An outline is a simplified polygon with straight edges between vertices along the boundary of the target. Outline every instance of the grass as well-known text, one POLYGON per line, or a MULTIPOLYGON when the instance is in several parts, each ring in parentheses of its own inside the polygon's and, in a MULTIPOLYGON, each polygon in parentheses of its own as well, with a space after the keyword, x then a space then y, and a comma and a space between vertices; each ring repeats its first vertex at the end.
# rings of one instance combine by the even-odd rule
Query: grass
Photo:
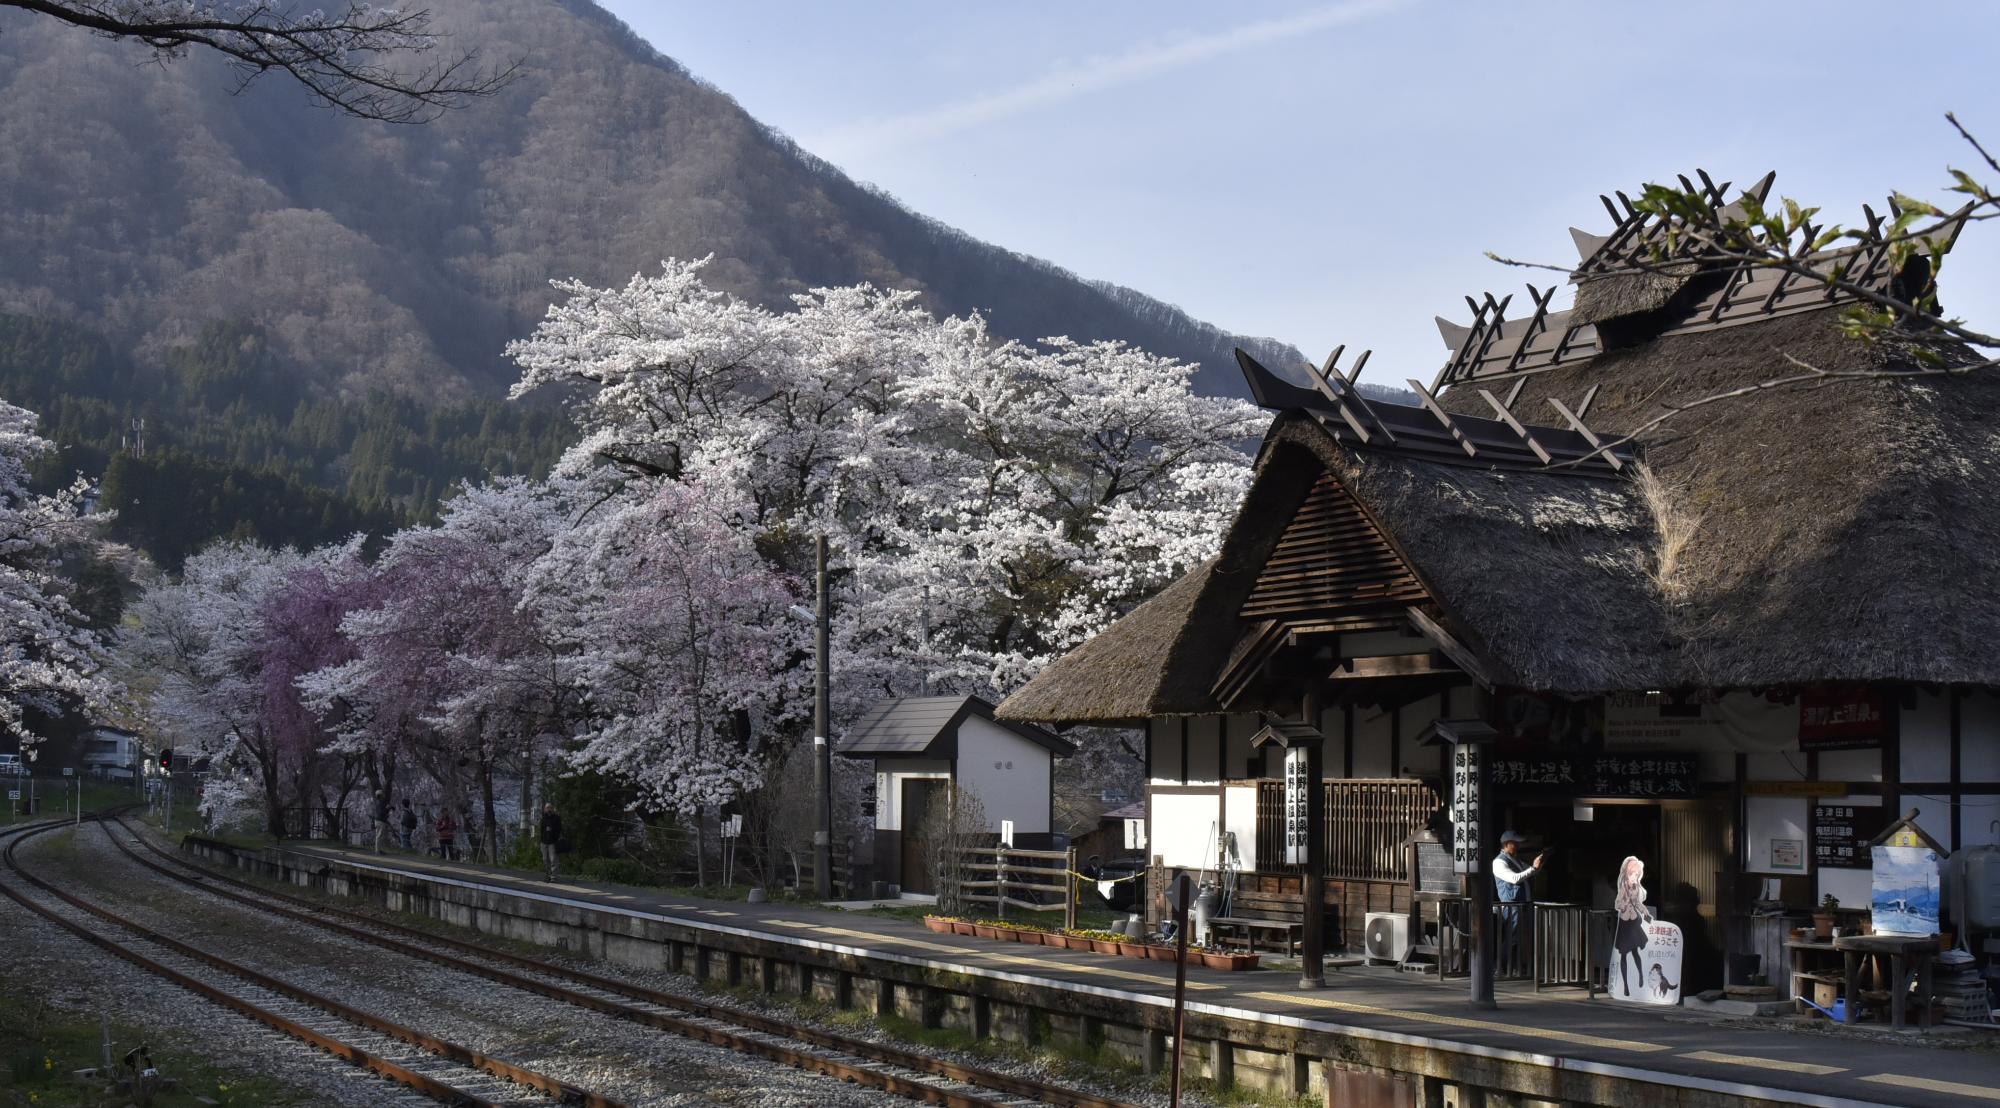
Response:
MULTIPOLYGON (((75 816, 73 779, 39 778, 34 780, 33 788, 43 808, 39 814, 30 817, 25 810, 30 787, 28 778, 0 777, 0 827, 13 823, 56 818, 64 815, 75 816), (4 792, 15 790, 22 794, 18 802, 7 802, 4 792)), ((141 800, 142 796, 129 784, 118 784, 84 777, 82 791, 83 808, 86 812, 141 800)))
MULTIPOLYGON (((56 1108, 94 1108, 135 1103, 132 1093, 107 1095, 103 1084, 74 1080, 72 1072, 102 1065, 104 1032, 101 1020, 52 1009, 26 992, 23 981, 0 978, 0 1054, 6 1065, 0 1069, 0 1104, 56 1108)), ((151 1102, 160 1108, 190 1108, 201 1103, 200 1097, 228 1106, 299 1105, 313 1103, 312 1095, 271 1078, 225 1067, 168 1036, 150 1034, 130 1024, 114 1021, 110 1025, 114 1066, 135 1045, 146 1044, 155 1069, 177 1082, 177 1088, 157 1093, 151 1102)))

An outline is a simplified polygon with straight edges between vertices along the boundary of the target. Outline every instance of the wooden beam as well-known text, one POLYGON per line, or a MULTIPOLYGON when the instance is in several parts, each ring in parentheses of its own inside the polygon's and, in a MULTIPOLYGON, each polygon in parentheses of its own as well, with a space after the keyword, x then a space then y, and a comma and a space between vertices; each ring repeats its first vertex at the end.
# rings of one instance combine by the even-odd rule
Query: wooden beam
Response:
POLYGON ((1437 621, 1419 609, 1412 607, 1405 611, 1412 627, 1483 688, 1492 689, 1495 683, 1490 670, 1479 656, 1449 632, 1437 621))
POLYGON ((1582 420, 1557 398, 1551 397, 1547 400, 1571 425, 1572 429, 1584 437, 1594 450, 1602 452, 1596 455, 1605 460, 1614 471, 1622 472, 1624 464, 1616 455, 1615 451, 1603 450, 1603 442, 1582 420))
POLYGON ((1438 664, 1440 658, 1433 652, 1415 654, 1375 656, 1342 659, 1341 663, 1327 676, 1330 681, 1420 676, 1456 675, 1464 672, 1454 666, 1438 664))
POLYGON ((1477 457, 1478 451, 1468 437, 1458 426, 1451 417, 1436 401, 1430 392, 1416 378, 1406 378, 1407 383, 1418 396, 1422 404, 1443 426, 1469 457, 1477 457))
POLYGON ((1505 404, 1496 398, 1490 390, 1484 389, 1477 390, 1495 412, 1497 418, 1507 425, 1545 465, 1551 464, 1553 460, 1551 453, 1537 441, 1508 408, 1521 389, 1518 381, 1505 404))

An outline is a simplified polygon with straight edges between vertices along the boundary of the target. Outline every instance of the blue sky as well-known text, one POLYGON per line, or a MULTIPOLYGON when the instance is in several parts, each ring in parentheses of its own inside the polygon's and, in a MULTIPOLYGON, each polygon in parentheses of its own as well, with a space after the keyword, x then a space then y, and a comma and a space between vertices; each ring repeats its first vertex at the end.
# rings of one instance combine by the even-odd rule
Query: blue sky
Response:
MULTIPOLYGON (((1452 3, 1418 0, 1222 5, 1155 0, 1057 4, 789 3, 614 0, 606 5, 651 42, 810 150, 928 214, 981 238, 1156 295, 1226 329, 1281 338, 1320 358, 1336 343, 1375 348, 1370 380, 1429 379, 1445 356, 1432 316, 1468 317, 1462 296, 1517 291, 1530 274, 1496 266, 1482 251, 1565 264, 1575 257, 1566 228, 1607 229, 1598 194, 1699 168, 1743 184, 1776 169, 1777 189, 1849 222, 1893 188, 1942 200, 1947 164, 1973 168, 1974 157, 1942 118, 1949 109, 2000 151, 2000 87, 1992 83, 2000 4, 1941 5, 1923 20, 1878 3, 1452 3)), ((2000 328, 2000 225, 1968 231, 1941 277, 1946 310, 2000 328)))

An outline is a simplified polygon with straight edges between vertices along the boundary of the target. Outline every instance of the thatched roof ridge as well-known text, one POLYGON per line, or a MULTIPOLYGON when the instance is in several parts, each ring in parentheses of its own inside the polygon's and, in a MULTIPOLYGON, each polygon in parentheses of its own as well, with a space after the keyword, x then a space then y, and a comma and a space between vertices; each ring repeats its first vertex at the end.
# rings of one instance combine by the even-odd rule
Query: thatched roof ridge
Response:
MULTIPOLYGON (((1675 648, 1669 685, 1731 687, 1843 680, 1899 680, 2000 685, 2000 442, 2000 376, 1988 371, 1939 378, 1850 380, 1752 395, 1684 413, 1641 440, 1671 508, 1695 528, 1661 599, 1675 648)), ((1663 402, 1682 402, 1799 371, 1787 357, 1827 370, 1909 369, 1919 339, 1895 337, 1872 343, 1846 337, 1834 311, 1783 317, 1726 331, 1670 336, 1530 378, 1514 408, 1523 414, 1547 411, 1546 397, 1573 400, 1593 384, 1600 386, 1589 420, 1601 434, 1628 431, 1664 412, 1663 402)), ((1445 395, 1445 406, 1477 413, 1485 405, 1468 389, 1445 395)), ((1932 344, 1951 364, 1970 364, 1966 350, 1932 344)))

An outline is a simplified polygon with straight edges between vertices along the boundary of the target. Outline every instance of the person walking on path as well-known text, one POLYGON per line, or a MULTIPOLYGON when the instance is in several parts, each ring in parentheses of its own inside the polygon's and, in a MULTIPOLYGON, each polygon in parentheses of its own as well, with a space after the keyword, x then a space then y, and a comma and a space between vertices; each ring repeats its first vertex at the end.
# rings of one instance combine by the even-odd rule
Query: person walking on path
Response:
POLYGON ((454 852, 458 825, 447 804, 440 808, 440 814, 434 826, 438 841, 440 857, 444 860, 454 860, 454 852))
POLYGON ((402 849, 406 851, 413 850, 414 835, 419 825, 419 819, 409 800, 405 799, 402 803, 402 811, 400 819, 400 839, 402 849))
POLYGON ((561 820, 552 803, 545 803, 540 819, 539 836, 546 880, 554 881, 557 875, 557 845, 561 838, 562 828, 561 820))
POLYGON ((374 834, 373 849, 376 854, 383 854, 389 830, 390 809, 385 793, 379 789, 374 792, 372 811, 374 822, 374 834))

